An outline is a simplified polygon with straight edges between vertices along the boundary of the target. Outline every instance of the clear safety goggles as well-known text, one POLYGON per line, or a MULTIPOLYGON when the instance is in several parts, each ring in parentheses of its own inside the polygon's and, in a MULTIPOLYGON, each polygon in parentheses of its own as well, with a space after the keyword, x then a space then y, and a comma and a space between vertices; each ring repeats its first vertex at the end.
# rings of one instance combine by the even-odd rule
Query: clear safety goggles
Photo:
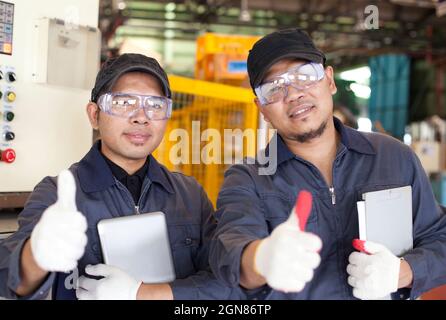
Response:
POLYGON ((307 63, 293 68, 269 81, 258 86, 255 90, 257 96, 262 106, 281 101, 288 95, 288 87, 291 86, 299 90, 305 90, 313 86, 323 79, 325 74, 323 65, 315 63, 307 63))
POLYGON ((124 118, 130 118, 137 114, 139 109, 143 109, 146 116, 150 120, 164 120, 170 118, 172 110, 172 100, 166 97, 147 95, 142 95, 130 93, 107 93, 100 96, 97 103, 100 109, 107 114, 124 118))

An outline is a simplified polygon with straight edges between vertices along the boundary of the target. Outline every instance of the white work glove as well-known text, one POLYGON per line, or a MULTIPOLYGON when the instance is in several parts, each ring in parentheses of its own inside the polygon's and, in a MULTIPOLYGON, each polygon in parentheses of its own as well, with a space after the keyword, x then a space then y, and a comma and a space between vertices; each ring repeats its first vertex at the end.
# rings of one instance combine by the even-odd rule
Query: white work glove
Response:
MULTIPOLYGON (((294 209, 288 220, 276 227, 273 231, 270 236, 262 240, 257 248, 254 259, 254 265, 257 272, 265 278, 268 285, 273 289, 286 292, 298 292, 302 291, 306 284, 313 278, 314 270, 320 263, 320 257, 319 252, 322 246, 322 241, 317 235, 302 231, 299 225, 299 220, 294 209)), ((305 217, 308 217, 311 204, 305 217)))
POLYGON ((401 260, 388 250, 385 246, 369 241, 364 241, 364 248, 367 253, 359 252, 354 252, 349 255, 349 265, 347 266, 348 282, 353 288, 353 294, 356 298, 365 300, 378 299, 384 298, 397 291, 398 287, 400 267, 401 260))
POLYGON ((85 268, 85 272, 90 275, 104 277, 103 279, 97 280, 81 276, 78 282, 78 287, 76 291, 76 295, 79 300, 136 300, 138 290, 142 283, 142 281, 138 281, 122 270, 116 267, 103 264, 98 264, 94 266, 90 265, 85 268))
POLYGON ((57 188, 58 198, 56 202, 45 210, 38 222, 31 233, 30 242, 31 249, 34 259, 41 269, 51 272, 68 272, 76 268, 77 262, 83 255, 88 240, 86 235, 87 225, 86 219, 77 209, 75 200, 76 188, 74 177, 70 171, 64 170, 58 175, 58 184, 57 188))

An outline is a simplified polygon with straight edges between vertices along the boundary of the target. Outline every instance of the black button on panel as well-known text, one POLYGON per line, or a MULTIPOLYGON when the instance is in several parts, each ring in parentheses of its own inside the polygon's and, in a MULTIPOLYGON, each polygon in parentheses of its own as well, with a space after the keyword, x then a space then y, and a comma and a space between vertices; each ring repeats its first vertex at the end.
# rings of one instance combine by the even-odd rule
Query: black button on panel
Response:
POLYGON ((12 132, 9 131, 5 132, 4 137, 4 138, 6 141, 10 141, 14 140, 15 136, 16 135, 12 132))
POLYGON ((7 80, 10 82, 15 82, 17 78, 16 79, 16 74, 13 72, 8 72, 7 75, 7 80))
POLYGON ((8 122, 14 121, 13 120, 15 116, 16 115, 12 112, 8 111, 4 113, 4 119, 8 122))

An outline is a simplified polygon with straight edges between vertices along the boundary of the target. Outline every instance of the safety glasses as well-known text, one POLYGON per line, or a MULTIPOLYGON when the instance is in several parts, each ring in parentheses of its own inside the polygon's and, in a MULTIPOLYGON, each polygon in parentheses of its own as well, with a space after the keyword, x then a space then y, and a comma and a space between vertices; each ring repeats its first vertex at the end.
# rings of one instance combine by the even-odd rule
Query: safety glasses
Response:
POLYGON ((315 63, 307 63, 293 68, 269 81, 258 86, 255 91, 261 105, 263 106, 281 101, 288 95, 288 87, 291 86, 299 90, 305 90, 317 84, 321 80, 323 79, 325 74, 323 65, 315 63))
POLYGON ((130 118, 137 114, 139 109, 143 109, 146 116, 149 120, 164 120, 170 118, 172 110, 172 100, 166 97, 147 95, 142 95, 130 93, 107 93, 100 96, 97 103, 100 109, 107 114, 124 118, 130 118))

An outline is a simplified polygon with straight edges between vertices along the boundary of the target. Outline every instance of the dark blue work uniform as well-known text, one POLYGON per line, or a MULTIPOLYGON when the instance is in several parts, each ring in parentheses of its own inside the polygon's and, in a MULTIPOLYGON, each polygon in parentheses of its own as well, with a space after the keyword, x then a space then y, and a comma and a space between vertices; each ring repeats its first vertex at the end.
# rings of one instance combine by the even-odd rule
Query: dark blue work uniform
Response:
MULTIPOLYGON (((96 143, 81 161, 71 166, 70 170, 74 175, 77 187, 76 200, 78 210, 86 216, 88 223, 88 243, 83 257, 79 260, 78 267, 80 275, 84 274, 85 265, 103 263, 98 234, 96 226, 99 221, 103 219, 161 210, 166 216, 171 247, 177 279, 171 283, 174 299, 238 299, 243 298, 242 292, 236 288, 229 288, 216 279, 210 270, 208 262, 209 242, 216 225, 213 215, 213 207, 201 186, 193 178, 169 171, 150 155, 145 176, 142 183, 139 201, 135 202, 133 195, 120 180, 125 177, 116 178, 100 152, 100 144, 96 143)), ((20 257, 23 246, 44 211, 57 200, 57 178, 47 177, 36 186, 19 217, 19 230, 8 238, 0 242, 0 296, 11 298, 18 298, 14 291, 21 281, 20 272, 20 257)), ((32 299, 45 298, 53 287, 53 297, 57 299, 75 299, 75 290, 67 290, 70 286, 70 279, 65 279, 67 275, 63 273, 50 273, 42 285, 32 295, 23 298, 32 299)))
POLYGON ((314 277, 300 293, 285 293, 273 290, 267 286, 249 292, 250 298, 261 299, 354 299, 351 288, 347 282, 348 275, 346 271, 349 256, 353 249, 351 243, 353 238, 358 238, 358 221, 356 203, 365 192, 412 185, 414 249, 403 256, 411 266, 414 275, 412 288, 400 290, 395 298, 415 298, 427 290, 446 283, 446 219, 435 199, 428 179, 418 159, 409 147, 390 137, 374 133, 362 133, 343 125, 334 117, 335 127, 341 139, 333 165, 333 186, 328 186, 319 170, 312 164, 294 155, 279 136, 277 140, 277 171, 272 175, 258 175, 260 164, 233 165, 225 174, 225 181, 218 197, 216 216, 218 223, 210 253, 210 265, 216 276, 229 285, 238 286, 240 277, 240 261, 243 250, 250 242, 268 236, 275 227, 287 219, 294 205, 297 193, 305 188, 313 194, 313 207, 306 229, 318 235, 323 241, 320 266, 315 270, 314 277))

